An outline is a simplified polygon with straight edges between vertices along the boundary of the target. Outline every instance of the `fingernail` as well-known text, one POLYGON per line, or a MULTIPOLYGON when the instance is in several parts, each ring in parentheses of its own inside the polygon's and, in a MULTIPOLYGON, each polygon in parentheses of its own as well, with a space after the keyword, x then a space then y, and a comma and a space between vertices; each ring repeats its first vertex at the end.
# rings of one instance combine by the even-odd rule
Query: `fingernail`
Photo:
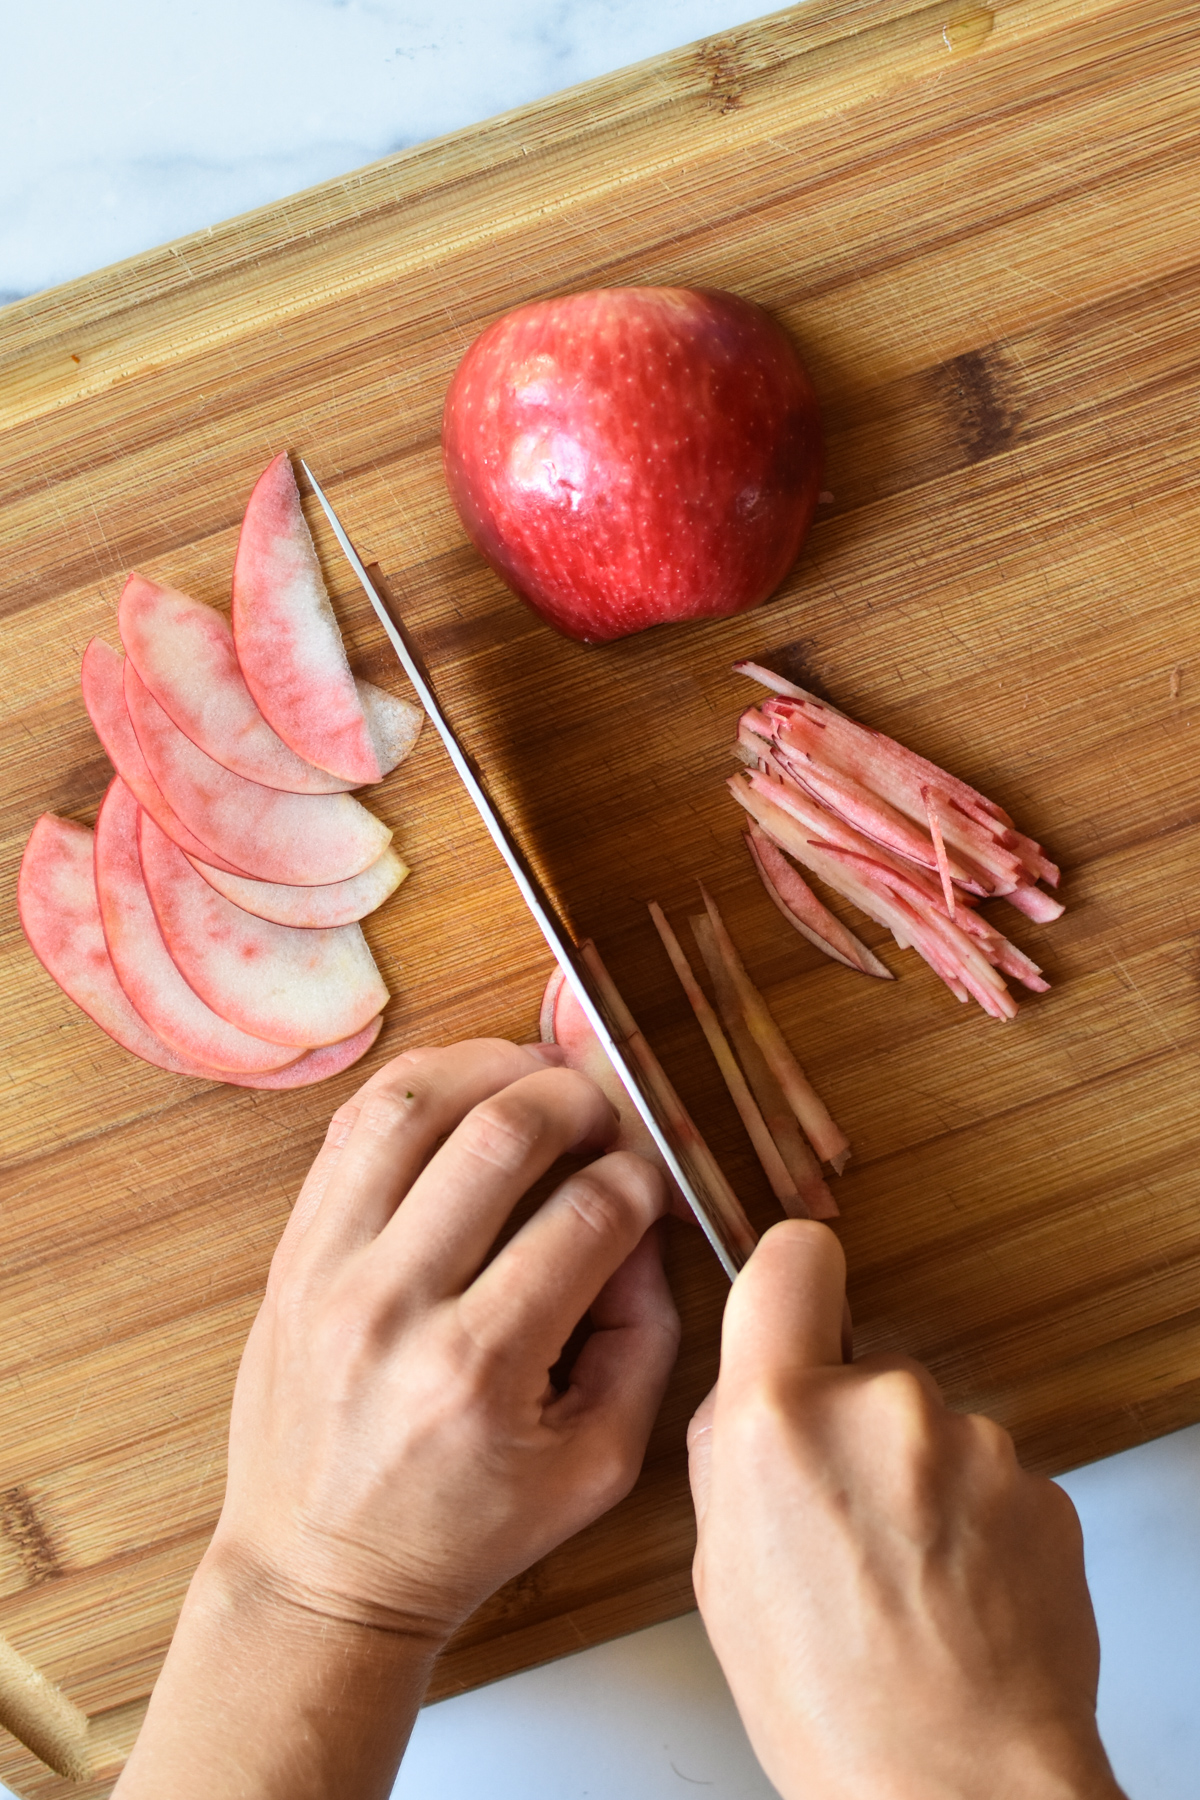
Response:
POLYGON ((566 1065, 566 1055, 562 1047, 556 1044, 538 1042, 523 1045, 527 1052, 546 1067, 560 1068, 566 1065))

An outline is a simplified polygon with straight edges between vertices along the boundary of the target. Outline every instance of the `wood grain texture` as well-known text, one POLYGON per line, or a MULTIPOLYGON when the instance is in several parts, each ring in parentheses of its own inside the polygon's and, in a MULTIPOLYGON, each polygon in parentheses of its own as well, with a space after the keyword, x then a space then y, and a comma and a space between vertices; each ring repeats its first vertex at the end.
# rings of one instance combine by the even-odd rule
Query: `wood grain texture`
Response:
MULTIPOLYGON (((109 1791, 220 1502, 229 1389, 273 1245, 329 1113, 371 1066, 421 1040, 533 1032, 547 957, 432 735, 374 797, 414 875, 366 930, 395 999, 369 1063, 315 1092, 258 1094, 178 1080, 129 1060, 56 992, 23 944, 12 903, 16 863, 33 818, 47 808, 90 823, 108 774, 78 694, 79 657, 93 632, 109 634, 128 567, 225 604, 237 525, 253 478, 280 447, 308 456, 361 548, 387 571, 457 722, 574 924, 594 935, 759 1225, 775 1211, 643 907, 652 895, 680 922, 701 874, 719 895, 751 970, 856 1149, 839 1191, 860 1345, 904 1347, 928 1361, 954 1403, 993 1411, 1035 1467, 1061 1469, 1200 1417, 1200 1210, 1197 1205, 1198 655, 1195 586, 1200 177, 1193 53, 1200 8, 1151 0, 1010 0, 984 30, 961 0, 814 2, 413 152, 0 313, 0 756, 0 973, 5 1181, 0 1220, 0 1631, 93 1717, 98 1779, 73 1790, 0 1735, 0 1776, 28 1800, 109 1791), (783 592, 758 613, 585 650, 543 629, 467 548, 439 477, 440 398, 460 353, 483 325, 517 302, 592 284, 660 281, 728 286, 768 306, 800 342, 823 395, 833 496, 783 592), (756 885, 723 784, 735 719, 752 694, 730 667, 748 654, 769 660, 993 795, 1063 863, 1067 917, 1047 929, 994 909, 1055 984, 1006 1028, 960 1007, 913 955, 883 951, 900 980, 885 987, 827 963, 789 931, 756 885)), ((443 1695, 689 1606, 684 1422, 714 1373, 723 1279, 699 1238, 680 1227, 670 1249, 685 1345, 639 1487, 625 1505, 494 1597, 443 1658, 435 1691, 443 1695)), ((384 639, 317 529, 359 672, 400 687, 384 639)))

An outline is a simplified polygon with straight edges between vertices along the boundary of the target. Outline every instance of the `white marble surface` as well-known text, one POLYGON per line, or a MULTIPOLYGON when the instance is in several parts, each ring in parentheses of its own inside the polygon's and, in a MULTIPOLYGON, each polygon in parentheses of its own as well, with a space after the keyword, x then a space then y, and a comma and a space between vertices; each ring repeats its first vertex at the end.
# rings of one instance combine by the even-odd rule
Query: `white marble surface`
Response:
MULTIPOLYGON (((218 0, 44 0, 18 7, 9 0, 0 73, 0 300, 23 296, 355 167, 371 159, 754 16, 754 0, 218 0)), ((754 1762, 701 1627, 693 1615, 429 1709, 421 1718, 395 1793, 404 1800, 659 1800, 703 1790, 715 1800, 758 1800, 772 1791, 754 1762)), ((1200 1427, 1078 1472, 1064 1482, 1081 1510, 1103 1644, 1101 1722, 1120 1777, 1135 1800, 1193 1800, 1200 1783, 1200 1427)))
POLYGON ((35 0, 7 0, 0 58, 0 299, 31 293, 360 166, 379 157, 756 16, 754 0, 203 0, 35 0))

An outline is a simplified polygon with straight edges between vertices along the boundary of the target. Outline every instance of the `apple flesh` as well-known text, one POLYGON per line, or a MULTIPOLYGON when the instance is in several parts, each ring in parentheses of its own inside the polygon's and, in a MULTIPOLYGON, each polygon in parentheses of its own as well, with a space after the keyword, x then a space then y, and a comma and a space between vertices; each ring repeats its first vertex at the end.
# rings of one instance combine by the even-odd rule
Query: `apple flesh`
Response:
POLYGON ((398 720, 381 720, 374 732, 352 673, 303 511, 290 459, 285 452, 275 457, 255 486, 245 512, 234 565, 232 597, 233 631, 238 661, 251 694, 273 730, 300 757, 357 785, 377 782, 387 770, 392 737, 404 738, 404 725, 398 720))
POLYGON ((495 321, 467 351, 447 391, 443 425, 444 470, 451 496, 473 545, 517 593, 560 630, 585 642, 610 641, 653 624, 737 613, 765 601, 790 570, 815 511, 822 478, 822 443, 816 392, 791 340, 767 313, 742 298, 717 290, 642 287, 605 289, 527 305, 495 321))
MULTIPOLYGON (((248 779, 289 792, 322 794, 342 791, 358 785, 299 757, 267 723, 247 686, 227 620, 213 608, 134 573, 129 576, 120 601, 119 624, 123 645, 139 676, 176 726, 215 761, 248 779)), ((390 772, 413 749, 424 718, 420 707, 362 680, 353 681, 382 774, 390 772)))
POLYGON ((212 759, 175 726, 141 680, 131 660, 126 658, 122 680, 128 713, 151 775, 174 813, 201 845, 199 856, 208 862, 221 861, 260 880, 303 886, 337 883, 360 873, 378 859, 390 841, 392 831, 347 793, 298 794, 267 787, 240 776, 212 759), (205 856, 204 845, 217 854, 205 856))
POLYGON ((329 929, 297 929, 256 918, 223 897, 198 874, 188 860, 144 812, 139 818, 139 851, 143 878, 166 949, 185 980, 213 1011, 251 1035, 276 1043, 311 1047, 334 1042, 361 1030, 385 1005, 389 996, 358 924, 329 929))
POLYGON ((88 642, 82 661, 81 684, 86 710, 103 747, 115 769, 133 793, 140 806, 153 817, 163 831, 188 854, 199 856, 231 873, 238 873, 237 865, 227 863, 212 849, 193 834, 175 814, 151 773, 133 727, 124 695, 124 659, 99 637, 88 642))
MULTIPOLYGON (((639 1153, 662 1169, 672 1198, 672 1211, 684 1221, 695 1223, 690 1207, 667 1169, 655 1142, 595 1034, 571 986, 558 967, 549 978, 540 1009, 539 1027, 542 1041, 557 1043, 565 1053, 567 1066, 589 1077, 601 1088, 619 1116, 619 1132, 611 1148, 639 1153)), ((693 1160, 705 1166, 707 1189, 721 1216, 721 1222, 730 1240, 748 1257, 757 1240, 738 1199, 650 1047, 625 1006, 592 942, 586 941, 580 950, 602 993, 615 1026, 625 1040, 625 1047, 654 1093, 662 1116, 669 1120, 676 1144, 686 1145, 693 1160)))
POLYGON ((1041 879, 1057 887, 1060 872, 1037 843, 1016 831, 1009 816, 987 797, 884 734, 862 726, 830 704, 753 663, 739 663, 734 668, 774 690, 778 697, 743 715, 738 738, 745 749, 757 755, 757 738, 769 743, 788 776, 866 835, 910 862, 938 871, 940 880, 977 896, 999 895, 1040 923, 1061 917, 1063 905, 1036 885, 1041 879))
POLYGON ((882 979, 893 980, 892 972, 851 932, 830 912, 762 829, 753 823, 744 839, 765 890, 784 918, 804 937, 832 959, 866 974, 882 979))
POLYGON ((290 1089, 322 1081, 352 1065, 372 1046, 382 1026, 379 1016, 344 1041, 311 1051, 280 1069, 257 1073, 220 1070, 195 1062, 164 1043, 141 1018, 120 985, 106 948, 93 871, 93 834, 83 826, 47 813, 36 822, 24 852, 18 882, 18 905, 22 928, 36 956, 63 992, 117 1044, 149 1064, 170 1073, 257 1089, 290 1089))
POLYGON ((138 803, 118 775, 110 785, 97 817, 94 842, 94 876, 106 946, 121 986, 141 1017, 162 1040, 189 1059, 224 1071, 263 1072, 282 1067, 298 1058, 296 1046, 273 1044, 244 1032, 212 1011, 183 979, 163 942, 142 876, 138 846, 138 803))
POLYGON ((198 747, 227 768, 262 785, 296 793, 341 792, 354 785, 299 758, 268 725, 248 689, 238 663, 229 623, 213 608, 134 573, 129 576, 121 596, 118 618, 122 645, 142 681, 173 723, 198 747))
POLYGON ((408 867, 390 846, 365 871, 344 881, 322 886, 299 886, 266 882, 230 874, 194 856, 188 856, 193 867, 219 893, 245 911, 263 919, 298 928, 329 928, 359 921, 380 906, 408 875, 408 867))

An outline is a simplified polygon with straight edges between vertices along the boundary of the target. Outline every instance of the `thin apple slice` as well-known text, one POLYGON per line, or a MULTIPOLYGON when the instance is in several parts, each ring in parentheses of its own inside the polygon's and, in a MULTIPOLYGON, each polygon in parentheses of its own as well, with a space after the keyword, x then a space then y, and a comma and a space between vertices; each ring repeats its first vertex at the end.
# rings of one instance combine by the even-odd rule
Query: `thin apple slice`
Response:
MULTIPOLYGON (((922 956, 933 941, 953 945, 952 960, 965 961, 956 973, 966 984, 974 943, 993 967, 1012 975, 1032 991, 1046 991, 1048 986, 1036 965, 976 913, 972 896, 964 893, 956 907, 956 919, 950 920, 940 885, 927 870, 906 863, 827 810, 785 776, 778 780, 774 752, 768 753, 759 769, 745 773, 748 783, 787 812, 807 830, 809 852, 797 852, 768 825, 768 834, 848 898, 855 899, 836 875, 828 875, 811 860, 811 851, 832 852, 835 865, 857 864, 872 892, 904 896, 903 919, 910 919, 913 906, 922 921, 923 943, 922 956), (951 927, 949 940, 943 926, 951 927)), ((1003 1010, 995 1016, 1011 1016, 1002 982, 975 969, 971 981, 982 980, 996 995, 1003 1010)), ((901 937, 892 922, 889 926, 901 944, 914 942, 911 936, 901 937)), ((873 918, 879 915, 864 907, 873 918)))
POLYGON ((666 917, 656 902, 649 902, 652 919, 712 1053, 774 1195, 789 1217, 806 1217, 808 1211, 773 1138, 714 1011, 696 978, 684 951, 666 917))
POLYGON ((423 709, 412 702, 361 678, 355 677, 354 684, 365 717, 368 734, 383 778, 409 755, 417 742, 425 717, 423 709))
POLYGON ((383 770, 320 569, 288 455, 283 452, 272 461, 255 486, 245 512, 233 572, 233 630, 238 660, 250 691, 272 728, 298 755, 360 786, 380 780, 383 770))
POLYGON ((211 1010, 180 975, 162 939, 142 877, 138 847, 138 803, 118 775, 110 785, 97 817, 94 844, 94 877, 106 945, 120 984, 136 1010, 159 1038, 188 1059, 220 1070, 262 1073, 295 1061, 299 1053, 294 1045, 273 1044, 245 1033, 211 1010))
POLYGON ((659 1151, 565 979, 562 969, 556 965, 544 990, 539 1016, 539 1035, 542 1042, 557 1044, 566 1054, 568 1066, 592 1080, 600 1087, 618 1114, 620 1123, 613 1149, 635 1152, 654 1162, 671 1180, 659 1151))
POLYGON ((752 824, 746 835, 747 846, 767 894, 790 924, 826 955, 848 967, 880 979, 894 979, 892 971, 838 919, 826 907, 761 828, 752 824))
POLYGON ((262 785, 296 793, 336 793, 356 785, 315 766, 296 755, 270 727, 250 693, 238 663, 230 625, 218 611, 179 592, 134 573, 128 577, 119 603, 119 625, 123 646, 139 677, 174 724, 203 751, 226 768, 262 785))
POLYGON ((718 949, 711 921, 707 913, 689 918, 689 924, 712 982, 720 1015, 763 1116, 809 1216, 821 1220, 838 1216, 840 1209, 822 1173, 820 1163, 800 1128, 781 1088, 747 1025, 737 994, 718 949))
POLYGON ((139 848, 143 876, 164 942, 183 978, 215 1012, 250 1034, 274 1042, 308 1047, 328 1044, 357 1033, 384 1005, 389 997, 358 924, 329 929, 296 929, 253 917, 213 889, 145 812, 139 818, 139 848))
POLYGON ((100 638, 93 638, 86 647, 81 667, 81 685, 86 709, 107 756, 142 808, 150 814, 173 841, 188 853, 200 855, 229 873, 239 873, 235 865, 225 863, 214 850, 200 841, 174 813, 154 780, 137 739, 124 698, 124 659, 100 638))
MULTIPOLYGON (((919 826, 861 779, 822 759, 823 741, 816 735, 827 727, 802 713, 797 715, 804 727, 803 739, 794 716, 785 730, 769 702, 765 708, 748 710, 739 724, 739 742, 744 753, 756 748, 761 757, 768 746, 771 764, 783 779, 792 781, 875 843, 923 868, 937 869, 936 848, 929 835, 927 806, 919 826)), ((975 859, 961 852, 946 860, 952 877, 966 891, 981 897, 1009 893, 1026 878, 1019 859, 989 836, 975 843, 975 859)))
POLYGON ((332 1044, 311 1049, 296 1061, 278 1070, 252 1077, 226 1076, 221 1078, 234 1084, 266 1090, 288 1090, 316 1084, 344 1071, 363 1057, 379 1036, 383 1023, 382 1015, 377 1015, 355 1034, 332 1044))
MULTIPOLYGON (((367 868, 380 856, 390 840, 392 831, 347 793, 301 795, 270 788, 229 771, 208 756, 174 725, 147 689, 128 657, 124 669, 124 689, 129 715, 150 772, 173 810, 202 843, 212 846, 220 858, 256 879, 299 886, 328 885, 346 880, 367 868)), ((214 861, 201 850, 201 860, 214 861)))
POLYGON ((717 946, 739 1000, 747 1024, 816 1153, 840 1175, 850 1154, 849 1142, 828 1111, 784 1039, 760 992, 750 980, 712 895, 700 883, 700 891, 713 928, 717 946))
POLYGON ((36 956, 63 992, 116 1043, 145 1062, 174 1074, 256 1089, 294 1088, 323 1080, 356 1062, 374 1043, 383 1022, 378 1016, 350 1039, 306 1053, 281 1069, 259 1073, 240 1073, 213 1069, 178 1054, 152 1032, 121 989, 105 944, 93 872, 93 834, 81 826, 47 813, 36 822, 24 852, 18 882, 18 908, 24 932, 36 956))
POLYGON ((390 846, 365 871, 345 881, 324 886, 300 887, 259 881, 229 874, 191 855, 188 860, 211 886, 244 910, 260 918, 296 928, 330 928, 359 921, 378 908, 409 874, 408 867, 390 846))
POLYGON ((92 831, 48 813, 38 818, 26 846, 18 879, 18 907, 22 928, 36 956, 62 990, 116 1042, 148 1062, 174 1073, 193 1075, 203 1073, 190 1059, 178 1055, 159 1040, 138 1014, 120 986, 106 948, 94 880, 92 831))
MULTIPOLYGON (((335 793, 357 785, 299 758, 270 727, 254 700, 239 666, 229 623, 216 609, 134 573, 129 576, 120 601, 119 620, 123 644, 141 679, 176 726, 210 757, 234 772, 266 786, 297 793, 335 793)), ((424 715, 418 706, 363 681, 356 686, 383 773, 391 772, 416 743, 424 715)))

